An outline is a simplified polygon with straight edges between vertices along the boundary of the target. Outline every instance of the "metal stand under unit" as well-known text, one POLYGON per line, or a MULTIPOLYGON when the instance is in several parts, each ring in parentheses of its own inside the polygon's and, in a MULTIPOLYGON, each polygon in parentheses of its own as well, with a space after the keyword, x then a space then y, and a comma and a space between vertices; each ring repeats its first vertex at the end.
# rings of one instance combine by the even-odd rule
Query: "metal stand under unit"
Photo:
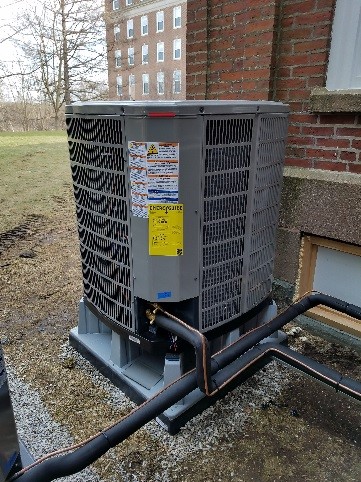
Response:
MULTIPOLYGON (((150 398, 166 386, 176 380, 185 373, 183 353, 177 354, 168 353, 164 355, 150 354, 143 350, 136 337, 118 333, 112 330, 97 317, 87 306, 82 298, 79 307, 80 315, 78 327, 71 330, 70 337, 70 344, 75 348, 136 403, 140 403, 150 398)), ((167 410, 157 418, 158 423, 168 430, 170 434, 175 434, 186 422, 224 395, 224 391, 217 396, 207 397, 197 388, 167 410)), ((244 326, 220 336, 211 342, 212 354, 229 345, 238 339, 245 328, 244 326)), ((248 321, 248 326, 259 326, 274 318, 277 312, 276 304, 272 303, 267 306, 257 315, 248 321)), ((281 342, 285 341, 285 335, 279 331, 264 340, 266 341, 281 342)))

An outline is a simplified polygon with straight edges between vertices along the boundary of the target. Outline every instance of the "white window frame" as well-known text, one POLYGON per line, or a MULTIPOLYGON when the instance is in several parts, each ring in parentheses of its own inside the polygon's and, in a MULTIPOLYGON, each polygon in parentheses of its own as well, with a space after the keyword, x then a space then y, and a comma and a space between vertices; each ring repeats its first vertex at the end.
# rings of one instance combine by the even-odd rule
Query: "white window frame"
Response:
POLYGON ((115 66, 116 68, 120 68, 121 66, 121 50, 115 50, 114 54, 115 58, 115 66))
POLYGON ((149 74, 142 74, 142 94, 145 95, 149 95, 149 74))
POLYGON ((134 36, 134 24, 133 19, 128 19, 127 22, 127 38, 133 38, 134 36))
POLYGON ((164 62, 164 42, 158 42, 157 45, 157 62, 164 62))
POLYGON ((181 6, 177 6, 173 8, 173 27, 174 29, 181 28, 181 6))
POLYGON ((148 64, 149 60, 149 49, 147 44, 143 44, 145 45, 142 45, 142 64, 148 64))
POLYGON ((148 35, 148 17, 149 16, 145 15, 141 17, 141 36, 145 36, 148 35))
POLYGON ((175 70, 173 73, 173 93, 176 94, 180 94, 181 92, 181 71, 179 70, 175 70), (179 84, 179 89, 178 87, 179 84))
POLYGON ((121 30, 120 29, 120 25, 114 25, 113 33, 114 35, 114 39, 115 41, 119 41, 120 39, 120 34, 121 30))
POLYGON ((158 11, 156 14, 156 32, 163 32, 164 30, 164 11, 158 11))
POLYGON ((164 72, 157 72, 157 91, 158 95, 164 95, 165 91, 165 87, 164 72))
POLYGON ((120 0, 113 0, 112 2, 113 10, 119 10, 120 6, 120 0))
POLYGON ((133 4, 133 0, 126 0, 126 6, 129 6, 133 4))
POLYGON ((134 64, 134 47, 129 47, 128 50, 128 64, 129 66, 133 66, 134 64))
POLYGON ((116 81, 117 96, 118 95, 120 98, 123 94, 123 89, 122 80, 122 76, 117 76, 116 81))
POLYGON ((360 0, 337 0, 335 14, 333 23, 331 45, 330 51, 326 85, 327 89, 332 90, 357 89, 361 89, 361 4, 360 0))
POLYGON ((181 39, 174 39, 173 42, 173 59, 176 60, 180 60, 181 58, 181 39))
POLYGON ((128 79, 128 83, 129 97, 132 99, 134 99, 135 95, 135 76, 134 74, 130 74, 128 79))

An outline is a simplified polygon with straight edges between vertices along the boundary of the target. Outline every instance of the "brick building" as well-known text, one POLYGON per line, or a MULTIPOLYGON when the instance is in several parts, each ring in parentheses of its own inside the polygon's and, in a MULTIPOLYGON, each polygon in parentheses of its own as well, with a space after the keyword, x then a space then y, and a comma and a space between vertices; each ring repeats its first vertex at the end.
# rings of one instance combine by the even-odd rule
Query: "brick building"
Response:
MULTIPOLYGON (((187 99, 241 99, 282 101, 290 105, 291 111, 278 242, 278 251, 275 273, 279 286, 285 289, 295 288, 297 296, 315 288, 361 306, 361 53, 361 2, 357 0, 212 0, 189 0, 187 23, 187 99)), ((361 337, 361 323, 328 310, 320 308, 313 311, 312 316, 361 337)))
POLYGON ((187 1, 181 0, 105 0, 105 7, 106 31, 108 50, 108 69, 110 99, 135 100, 185 99, 185 72, 186 58, 185 54, 186 34, 186 11, 187 1))

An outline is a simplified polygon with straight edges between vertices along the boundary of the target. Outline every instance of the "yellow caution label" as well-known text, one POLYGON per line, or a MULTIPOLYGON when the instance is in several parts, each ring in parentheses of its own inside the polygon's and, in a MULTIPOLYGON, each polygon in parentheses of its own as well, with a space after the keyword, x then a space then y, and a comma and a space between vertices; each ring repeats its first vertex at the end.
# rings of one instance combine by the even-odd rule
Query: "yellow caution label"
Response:
POLYGON ((183 204, 175 204, 171 203, 165 204, 157 203, 157 204, 148 204, 149 224, 149 255, 168 256, 178 256, 183 255, 183 204))
POLYGON ((147 154, 148 156, 153 155, 154 155, 158 154, 158 150, 155 144, 151 144, 148 149, 147 154))

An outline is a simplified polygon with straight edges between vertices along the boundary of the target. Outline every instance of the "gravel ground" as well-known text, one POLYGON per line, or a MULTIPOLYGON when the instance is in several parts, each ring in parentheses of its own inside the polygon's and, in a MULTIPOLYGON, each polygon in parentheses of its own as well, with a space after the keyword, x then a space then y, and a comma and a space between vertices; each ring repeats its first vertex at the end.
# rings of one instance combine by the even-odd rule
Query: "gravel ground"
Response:
MULTIPOLYGON (((177 436, 171 436, 154 421, 148 423, 142 431, 144 436, 162 449, 158 462, 158 467, 152 474, 152 481, 164 481, 173 480, 178 474, 182 462, 199 453, 205 454, 218 444, 223 442, 225 437, 230 439, 241 436, 245 422, 253 410, 276 398, 287 381, 287 373, 277 363, 273 363, 228 395, 224 399, 196 417, 183 428, 177 436)), ((52 418, 37 391, 32 389, 14 374, 14 370, 10 369, 8 375, 16 421, 19 428, 19 435, 36 459, 37 458, 60 447, 71 445, 74 441, 68 432, 52 418)), ((64 344, 59 357, 64 362, 71 360, 75 368, 91 379, 95 386, 108 396, 107 403, 117 410, 121 406, 126 412, 136 406, 120 391, 98 372, 69 345, 64 344)), ((119 480, 117 474, 121 474, 123 481, 148 480, 149 474, 141 452, 148 449, 142 447, 124 460, 113 460, 115 470, 112 478, 106 480, 119 480), (130 473, 131 468, 136 468, 136 474, 130 473)), ((95 481, 102 480, 93 472, 87 470, 75 476, 60 479, 76 482, 80 480, 95 481)), ((102 412, 97 415, 102 419, 102 412)))
MULTIPOLYGON (((118 447, 110 451, 84 473, 68 477, 67 480, 140 482, 215 481, 299 482, 303 481, 332 482, 361 481, 361 418, 358 404, 289 371, 279 364, 274 362, 186 425, 176 436, 171 436, 152 421, 118 447)), ((2 301, 0 317, 0 331, 7 363, 13 399, 20 435, 36 457, 69 443, 81 441, 128 413, 134 405, 69 346, 67 341, 69 329, 77 324, 77 307, 81 294, 81 280, 77 238, 70 199, 61 201, 53 218, 30 218, 21 230, 0 235, 0 290, 2 301)), ((304 331, 290 336, 292 345, 298 350, 315 357, 348 375, 361 380, 360 357, 350 349, 327 342, 304 331)))
MULTIPOLYGON (((7 371, 9 386, 11 393, 12 403, 19 437, 30 452, 33 458, 37 459, 46 454, 56 450, 60 447, 72 445, 75 442, 66 429, 52 418, 37 391, 30 388, 29 385, 15 375, 13 369, 8 366, 7 371)), ((65 477, 58 479, 67 482, 81 482, 85 480, 91 482, 100 482, 99 476, 88 468, 81 472, 70 477, 65 477)))

